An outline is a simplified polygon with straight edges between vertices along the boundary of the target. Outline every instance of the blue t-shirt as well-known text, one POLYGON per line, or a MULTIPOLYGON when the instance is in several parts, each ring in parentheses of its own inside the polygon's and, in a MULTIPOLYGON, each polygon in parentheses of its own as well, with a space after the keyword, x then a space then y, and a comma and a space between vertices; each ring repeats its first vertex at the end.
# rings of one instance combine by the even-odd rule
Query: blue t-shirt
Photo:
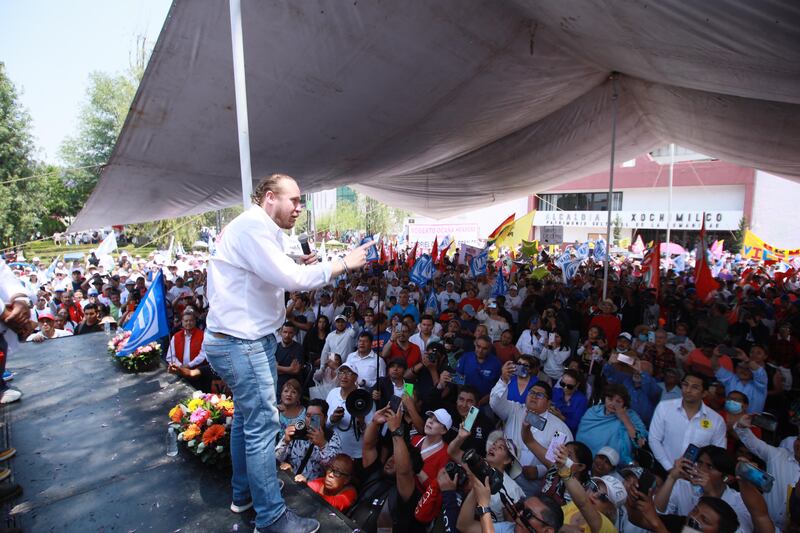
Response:
POLYGON ((501 373, 501 365, 499 360, 493 354, 489 354, 486 360, 482 363, 479 362, 475 352, 465 353, 459 360, 458 365, 457 372, 465 376, 465 384, 476 387, 480 393, 482 397, 488 395, 493 387, 497 382, 501 373))
POLYGON ((532 376, 524 390, 521 393, 518 388, 518 383, 516 378, 509 380, 509 384, 507 390, 507 399, 510 401, 514 401, 525 405, 527 395, 533 385, 534 386, 538 381, 538 377, 532 376))
POLYGON ((416 323, 420 323, 420 317, 418 308, 413 303, 409 303, 409 305, 404 308, 398 304, 392 307, 389 312, 389 320, 395 315, 399 315, 401 319, 406 314, 413 316, 416 323))

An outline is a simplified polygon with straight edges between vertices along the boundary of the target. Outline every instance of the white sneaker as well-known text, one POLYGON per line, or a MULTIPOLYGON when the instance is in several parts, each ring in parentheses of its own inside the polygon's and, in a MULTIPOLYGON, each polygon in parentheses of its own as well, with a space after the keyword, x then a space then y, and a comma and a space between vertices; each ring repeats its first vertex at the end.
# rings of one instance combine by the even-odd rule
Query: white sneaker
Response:
POLYGON ((3 391, 0 395, 0 404, 7 404, 15 402, 19 400, 22 396, 22 392, 18 390, 9 388, 3 391))

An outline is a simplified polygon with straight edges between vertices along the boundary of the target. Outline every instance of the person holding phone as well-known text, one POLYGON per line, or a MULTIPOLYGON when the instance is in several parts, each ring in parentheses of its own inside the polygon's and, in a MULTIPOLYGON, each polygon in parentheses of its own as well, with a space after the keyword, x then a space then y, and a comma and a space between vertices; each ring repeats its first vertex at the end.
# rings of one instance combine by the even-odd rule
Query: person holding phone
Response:
POLYGON ((790 522, 787 512, 786 497, 788 487, 795 487, 800 479, 800 439, 795 439, 791 451, 781 447, 771 446, 755 436, 752 430, 752 415, 744 415, 734 424, 733 428, 740 441, 754 454, 766 463, 766 472, 775 478, 773 489, 764 495, 769 510, 769 514, 776 527, 785 531, 790 522))
POLYGON ((310 479, 316 479, 324 475, 325 471, 333 459, 341 450, 341 442, 338 435, 326 427, 329 406, 325 400, 317 399, 311 399, 305 412, 304 423, 306 430, 306 437, 302 439, 296 438, 297 428, 295 424, 288 426, 283 437, 276 446, 276 458, 280 463, 280 470, 293 472, 295 481, 300 482, 310 479))
POLYGON ((571 355, 570 347, 562 345, 562 335, 557 331, 553 331, 548 334, 547 342, 537 356, 543 362, 543 370, 547 377, 551 379, 553 383, 557 383, 560 379, 564 370, 564 363, 571 355))
POLYGON ((624 386, 617 384, 608 384, 603 391, 604 403, 588 408, 581 420, 576 437, 578 441, 583 442, 589 446, 594 455, 602 448, 608 446, 619 452, 621 464, 627 464, 633 461, 634 443, 638 446, 644 446, 648 435, 647 428, 637 413, 629 409, 630 405, 630 395, 624 386))

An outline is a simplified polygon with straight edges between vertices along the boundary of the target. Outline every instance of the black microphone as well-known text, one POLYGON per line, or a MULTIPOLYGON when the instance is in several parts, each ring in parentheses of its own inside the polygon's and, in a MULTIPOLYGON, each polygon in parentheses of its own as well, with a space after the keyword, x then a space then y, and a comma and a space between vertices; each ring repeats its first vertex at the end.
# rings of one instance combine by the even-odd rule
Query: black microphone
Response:
POLYGON ((310 248, 309 242, 309 237, 307 233, 303 233, 298 236, 298 238, 304 255, 310 255, 312 252, 310 248))

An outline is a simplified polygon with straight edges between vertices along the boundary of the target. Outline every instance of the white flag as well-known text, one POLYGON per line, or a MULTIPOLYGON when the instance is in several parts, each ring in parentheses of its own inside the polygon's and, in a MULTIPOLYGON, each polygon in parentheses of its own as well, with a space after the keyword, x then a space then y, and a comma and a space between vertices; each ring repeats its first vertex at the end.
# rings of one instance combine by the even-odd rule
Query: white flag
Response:
POLYGON ((117 242, 115 232, 112 230, 100 244, 95 252, 96 256, 106 255, 110 255, 113 250, 117 249, 117 242))

